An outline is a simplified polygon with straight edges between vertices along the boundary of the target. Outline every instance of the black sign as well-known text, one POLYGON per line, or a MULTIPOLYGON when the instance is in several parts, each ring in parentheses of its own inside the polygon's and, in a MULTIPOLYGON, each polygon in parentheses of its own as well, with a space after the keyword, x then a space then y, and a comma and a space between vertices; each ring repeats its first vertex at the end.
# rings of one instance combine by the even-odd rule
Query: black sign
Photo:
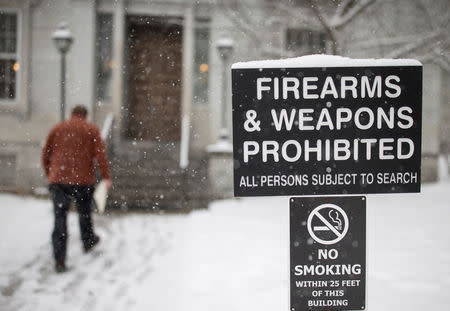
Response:
POLYGON ((420 192, 422 83, 422 66, 401 66, 379 67, 366 67, 239 69, 232 69, 233 107, 234 187, 235 196, 311 195, 320 194, 350 194, 420 192))
POLYGON ((366 232, 365 228, 366 216, 366 198, 361 196, 352 197, 314 197, 290 198, 290 269, 291 311, 318 310, 362 310, 366 308, 365 296, 366 264, 366 232))

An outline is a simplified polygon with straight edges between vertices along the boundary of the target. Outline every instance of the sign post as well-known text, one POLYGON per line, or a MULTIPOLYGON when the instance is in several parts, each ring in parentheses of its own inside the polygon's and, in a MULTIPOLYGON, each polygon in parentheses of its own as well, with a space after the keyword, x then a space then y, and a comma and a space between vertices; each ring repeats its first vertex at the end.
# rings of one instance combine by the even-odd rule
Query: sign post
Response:
POLYGON ((347 196, 343 197, 320 197, 290 198, 290 265, 291 311, 310 310, 365 310, 366 250, 366 230, 365 226, 366 218, 366 198, 361 196, 347 196))
POLYGON ((290 198, 290 294, 292 311, 317 310, 362 310, 366 308, 366 198, 362 196, 341 196, 325 197, 316 195, 347 195, 351 194, 420 192, 422 99, 422 64, 414 59, 394 60, 350 59, 337 56, 313 55, 293 59, 239 63, 232 65, 234 196, 315 195, 315 197, 290 198))

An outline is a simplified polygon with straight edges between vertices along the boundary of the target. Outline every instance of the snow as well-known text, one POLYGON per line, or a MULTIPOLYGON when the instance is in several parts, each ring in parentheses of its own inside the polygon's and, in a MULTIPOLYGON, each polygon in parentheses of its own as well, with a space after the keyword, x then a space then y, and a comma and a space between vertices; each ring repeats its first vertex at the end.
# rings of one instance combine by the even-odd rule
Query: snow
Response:
POLYGON ((233 147, 231 143, 228 140, 220 139, 213 144, 207 146, 207 151, 211 153, 230 153, 233 151, 233 147))
POLYGON ((392 66, 423 66, 418 60, 410 59, 353 59, 351 58, 333 55, 316 54, 314 55, 308 55, 294 58, 271 60, 267 60, 243 62, 234 63, 231 69, 249 69, 272 68, 309 68, 318 67, 322 68, 327 67, 369 67, 392 66))
POLYGON ((63 22, 58 26, 57 30, 54 31, 52 35, 52 39, 57 40, 67 40, 67 39, 71 40, 72 38, 72 34, 69 28, 68 29, 68 24, 64 22, 63 22))
POLYGON ((232 48, 234 46, 234 42, 231 38, 225 37, 217 40, 216 45, 216 46, 221 48, 223 47, 228 48, 232 48))
MULTIPOLYGON (((53 218, 50 201, 0 194, 0 201, 0 267, 0 310, 183 310, 201 311, 268 310, 288 310, 289 282, 288 197, 273 197, 234 199, 213 202, 208 210, 200 210, 184 215, 132 213, 95 216, 96 229, 102 238, 101 244, 90 254, 81 252, 76 213, 69 213, 70 235, 68 253, 69 272, 60 275, 53 272, 53 262, 51 258, 50 235, 53 218)), ((448 293, 450 289, 450 204, 447 198, 450 182, 424 186, 421 194, 370 195, 367 202, 368 242, 368 310, 406 310, 410 311, 435 310, 446 310, 450 304, 448 293)))

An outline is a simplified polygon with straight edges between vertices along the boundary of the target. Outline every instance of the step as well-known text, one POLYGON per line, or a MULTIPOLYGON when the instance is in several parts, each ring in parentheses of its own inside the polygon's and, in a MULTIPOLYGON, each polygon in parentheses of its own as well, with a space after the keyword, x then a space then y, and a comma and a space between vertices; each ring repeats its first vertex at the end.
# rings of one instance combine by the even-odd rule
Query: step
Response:
POLYGON ((122 146, 119 154, 115 152, 111 157, 111 173, 113 180, 113 187, 107 202, 108 207, 112 208, 179 209, 206 208, 210 199, 207 175, 207 162, 203 159, 192 160, 188 168, 180 169, 178 161, 178 154, 174 154, 175 148, 163 149, 162 147, 146 149, 128 145, 129 150, 122 146))

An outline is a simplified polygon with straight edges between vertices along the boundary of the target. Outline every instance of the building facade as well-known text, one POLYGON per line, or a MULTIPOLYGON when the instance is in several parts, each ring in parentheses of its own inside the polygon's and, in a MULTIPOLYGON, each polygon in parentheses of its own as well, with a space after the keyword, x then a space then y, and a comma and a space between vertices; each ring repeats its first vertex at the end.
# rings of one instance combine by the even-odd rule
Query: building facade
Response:
POLYGON ((89 107, 91 121, 102 128, 109 116, 113 116, 110 140, 114 153, 139 167, 149 154, 155 159, 162 155, 172 161, 166 165, 186 169, 195 162, 199 166, 206 165, 207 148, 218 140, 225 113, 225 127, 231 132, 231 108, 229 95, 226 105, 222 105, 223 92, 230 94, 230 89, 223 90, 224 69, 228 69, 217 49, 218 40, 225 37, 234 41, 231 62, 298 56, 314 53, 324 53, 363 58, 417 58, 424 63, 423 134, 423 181, 437 180, 437 155, 450 153, 449 60, 449 30, 447 1, 436 1, 429 7, 424 7, 422 1, 331 1, 327 3, 303 0, 291 1, 253 0, 247 1, 205 0, 201 1, 179 0, 153 1, 135 0, 0 0, 0 188, 28 192, 46 185, 40 163, 40 151, 49 129, 60 119, 60 56, 51 39, 52 33, 62 21, 68 24, 73 36, 73 43, 67 55, 66 94, 67 112, 78 103, 89 107))

